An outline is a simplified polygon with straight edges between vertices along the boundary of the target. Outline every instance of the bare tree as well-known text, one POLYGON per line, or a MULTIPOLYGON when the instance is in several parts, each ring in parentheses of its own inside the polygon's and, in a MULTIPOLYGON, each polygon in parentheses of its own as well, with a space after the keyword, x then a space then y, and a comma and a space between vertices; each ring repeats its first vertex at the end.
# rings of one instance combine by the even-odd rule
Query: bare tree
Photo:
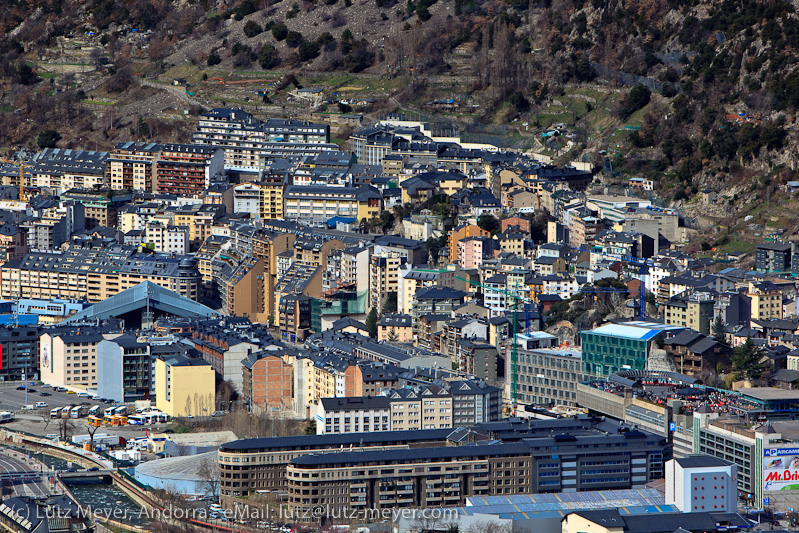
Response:
POLYGON ((216 459, 216 454, 212 454, 202 458, 202 463, 197 471, 198 476, 202 482, 202 488, 204 495, 214 497, 218 493, 219 479, 219 465, 216 459))
POLYGON ((100 426, 94 426, 87 424, 86 429, 89 435, 89 449, 93 451, 94 449, 94 437, 95 433, 99 430, 100 426))
POLYGON ((68 441, 74 427, 74 426, 70 420, 66 418, 62 418, 59 423, 59 436, 62 441, 68 441))

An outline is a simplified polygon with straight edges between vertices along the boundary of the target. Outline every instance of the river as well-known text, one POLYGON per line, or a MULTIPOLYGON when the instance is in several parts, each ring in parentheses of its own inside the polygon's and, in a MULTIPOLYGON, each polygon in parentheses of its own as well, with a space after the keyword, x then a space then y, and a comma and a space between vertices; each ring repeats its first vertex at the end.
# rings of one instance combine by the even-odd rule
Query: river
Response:
MULTIPOLYGON (((110 484, 70 484, 69 488, 73 495, 83 506, 87 506, 97 513, 114 520, 140 526, 147 527, 149 523, 148 517, 141 511, 141 507, 131 500, 126 494, 110 484)), ((63 470, 69 467, 66 460, 40 453, 28 454, 51 468, 63 470)), ((13 447, 19 451, 25 453, 24 449, 13 447)))

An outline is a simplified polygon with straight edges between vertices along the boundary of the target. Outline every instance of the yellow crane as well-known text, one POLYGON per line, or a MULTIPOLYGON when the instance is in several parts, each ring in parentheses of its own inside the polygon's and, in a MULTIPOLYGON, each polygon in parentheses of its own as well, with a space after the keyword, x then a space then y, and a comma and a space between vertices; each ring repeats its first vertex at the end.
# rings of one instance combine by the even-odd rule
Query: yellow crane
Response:
POLYGON ((25 201, 26 193, 26 189, 29 185, 24 175, 24 169, 30 166, 18 161, 16 161, 4 158, 0 158, 0 162, 8 163, 13 165, 17 165, 19 169, 19 176, 18 183, 14 183, 9 179, 3 177, 3 185, 16 185, 19 189, 19 201, 25 201))

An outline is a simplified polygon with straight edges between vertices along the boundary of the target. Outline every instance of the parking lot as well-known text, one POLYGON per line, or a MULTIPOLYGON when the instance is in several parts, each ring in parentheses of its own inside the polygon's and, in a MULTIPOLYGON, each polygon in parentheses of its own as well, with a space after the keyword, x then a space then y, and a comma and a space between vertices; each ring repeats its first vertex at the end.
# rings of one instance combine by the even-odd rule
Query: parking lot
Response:
POLYGON ((41 402, 48 404, 48 408, 43 408, 37 409, 37 411, 46 409, 48 413, 53 407, 63 407, 69 405, 78 405, 85 402, 91 405, 100 404, 104 406, 107 405, 90 398, 82 397, 78 397, 77 394, 68 394, 64 392, 56 392, 52 387, 45 385, 35 385, 31 386, 29 381, 26 385, 29 389, 26 396, 26 391, 16 390, 17 384, 0 385, 0 411, 26 412, 21 409, 26 405, 31 405, 41 402), (49 396, 42 396, 41 393, 49 394, 49 396))

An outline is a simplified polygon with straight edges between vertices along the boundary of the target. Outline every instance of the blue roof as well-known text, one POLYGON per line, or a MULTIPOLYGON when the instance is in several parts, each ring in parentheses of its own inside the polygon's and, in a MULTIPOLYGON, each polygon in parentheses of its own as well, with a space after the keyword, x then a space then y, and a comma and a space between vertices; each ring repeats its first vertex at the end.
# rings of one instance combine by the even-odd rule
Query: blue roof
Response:
POLYGON ((8 314, 0 315, 0 326, 18 326, 37 325, 39 316, 36 314, 20 314, 16 315, 8 314))
POLYGON ((358 219, 354 218, 336 216, 331 218, 327 222, 328 228, 334 228, 340 223, 345 224, 349 224, 354 222, 358 219))
POLYGON ((642 340, 650 340, 665 331, 675 331, 683 329, 683 327, 641 322, 631 322, 623 324, 607 324, 586 332, 587 333, 642 340))

